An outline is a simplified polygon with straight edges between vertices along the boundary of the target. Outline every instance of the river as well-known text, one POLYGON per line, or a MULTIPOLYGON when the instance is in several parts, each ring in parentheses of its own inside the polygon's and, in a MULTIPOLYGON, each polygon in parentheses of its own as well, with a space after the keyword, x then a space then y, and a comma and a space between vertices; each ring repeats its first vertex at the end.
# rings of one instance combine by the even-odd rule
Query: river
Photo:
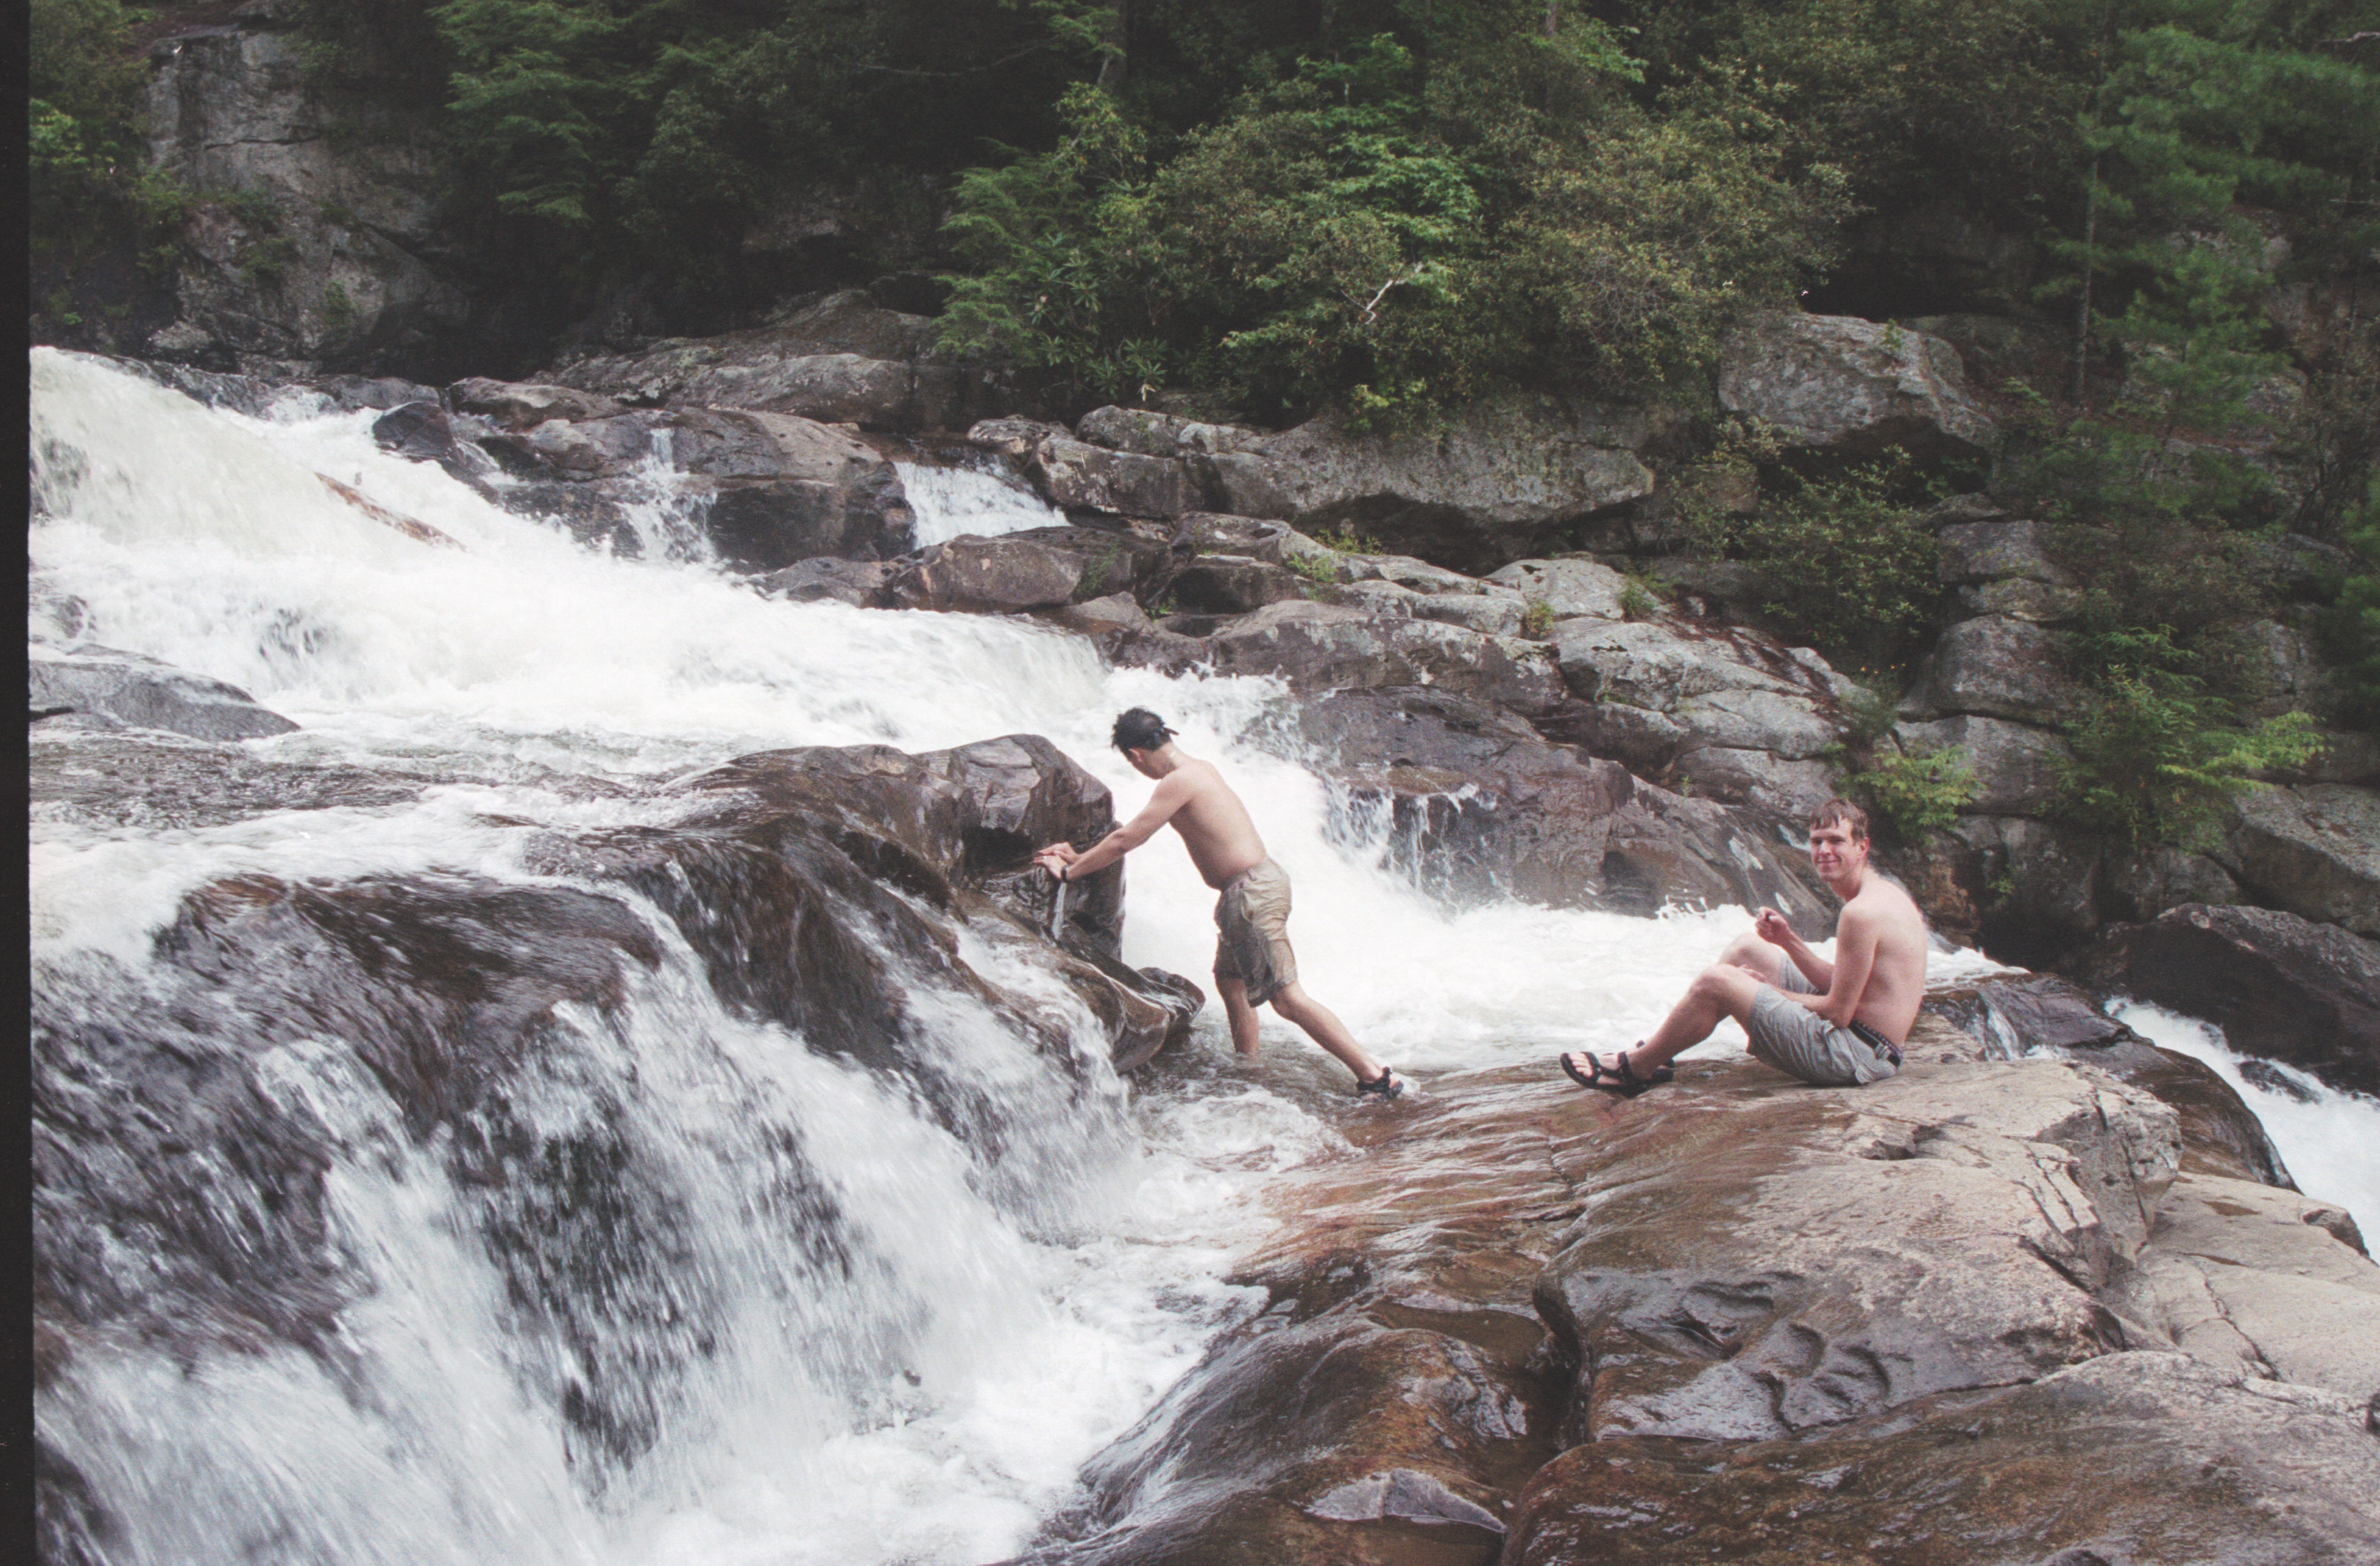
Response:
MULTIPOLYGON (((339 1320, 336 1353, 272 1345, 191 1357, 128 1338, 86 1342, 39 1399, 38 1428, 127 1526, 122 1561, 590 1561, 612 1566, 991 1561, 1020 1548, 1071 1492, 1077 1464, 1135 1420, 1254 1299, 1220 1281, 1232 1256, 1262 1238, 1301 1169, 1351 1155, 1342 1129, 1358 1113, 1344 1072, 1269 1015, 1259 1065, 1237 1066, 1211 1006, 1187 1050, 1136 1076, 1071 1090, 953 1001, 942 1047, 1003 1102, 1026 1140, 995 1160, 922 1117, 904 1089, 721 1010, 678 951, 636 998, 625 1035, 587 1028, 580 1078, 546 1084, 533 1112, 561 1123, 615 1104, 678 1240, 659 1322, 569 1341, 523 1317, 482 1237, 488 1194, 458 1190, 332 1037, 259 1063, 275 1099, 333 1146, 334 1244, 363 1285, 339 1320), (786 1254, 763 1174, 771 1131, 792 1140, 834 1211, 849 1254, 833 1269, 786 1254), (649 1436, 631 1457, 574 1446, 556 1389, 635 1372, 649 1436), (675 1312, 705 1322, 701 1353, 685 1352, 675 1312)), ((421 781, 416 804, 271 814, 222 826, 133 832, 39 818, 31 830, 32 960, 43 1003, 70 1018, 139 985, 151 939, 191 888, 238 872, 301 880, 454 870, 523 881, 519 822, 570 829, 645 820, 654 807, 611 784, 671 779, 758 749, 877 742, 921 751, 1021 731, 1046 734, 1133 807, 1148 788, 1104 744, 1115 710, 1150 705, 1232 778, 1297 888, 1293 929, 1306 986, 1424 1093, 1444 1073, 1542 1059, 1574 1049, 1624 1046, 1744 922, 1742 910, 1674 911, 1651 920, 1502 902, 1453 909, 1419 895, 1285 735, 1288 693, 1275 682, 1105 668, 1084 641, 1014 620, 769 601, 710 564, 658 479, 638 561, 592 552, 372 443, 372 419, 293 395, 261 419, 215 411, 88 360, 34 352, 36 636, 135 650, 234 683, 302 727, 244 747, 263 759, 343 763, 421 781), (451 536, 458 550, 416 543, 331 494, 319 473, 451 536)), ((2380 1232, 2375 1105, 2301 1085, 2305 1099, 2244 1084, 2301 1184, 2380 1232)), ((1210 896, 1169 839, 1132 858, 1125 960, 1204 978, 1211 955, 1210 896)), ((992 469, 904 470, 926 537, 1045 524, 1049 513, 992 469)), ((2142 1010, 2129 1018, 2162 1041, 2221 1056, 2196 1025, 2142 1010)))

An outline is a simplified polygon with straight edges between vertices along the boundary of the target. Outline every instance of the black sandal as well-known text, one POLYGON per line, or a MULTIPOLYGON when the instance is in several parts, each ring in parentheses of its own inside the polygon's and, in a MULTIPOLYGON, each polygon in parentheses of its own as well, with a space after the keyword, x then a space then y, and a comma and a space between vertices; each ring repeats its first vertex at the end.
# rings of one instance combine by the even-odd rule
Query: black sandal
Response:
POLYGON ((1399 1097, 1404 1089, 1403 1082, 1396 1078, 1392 1069, 1384 1065, 1380 1076, 1369 1082, 1358 1081, 1354 1091, 1358 1098, 1377 1097, 1384 1101, 1392 1100, 1399 1097))
POLYGON ((1580 1086, 1632 1099, 1653 1086, 1673 1081, 1675 1073, 1670 1066, 1658 1067, 1640 1077, 1632 1069, 1627 1050, 1617 1054, 1617 1067, 1607 1068, 1597 1056, 1589 1051, 1576 1051, 1586 1059, 1588 1069, 1584 1074, 1572 1064, 1568 1052, 1558 1058, 1562 1070, 1580 1086))

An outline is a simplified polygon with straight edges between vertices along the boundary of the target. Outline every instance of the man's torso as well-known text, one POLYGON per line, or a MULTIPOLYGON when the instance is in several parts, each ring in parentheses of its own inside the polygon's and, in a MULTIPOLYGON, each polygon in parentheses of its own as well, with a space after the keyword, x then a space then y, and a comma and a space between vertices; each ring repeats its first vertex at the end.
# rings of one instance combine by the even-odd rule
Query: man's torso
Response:
POLYGON ((1875 923, 1878 932, 1875 958, 1853 1014, 1855 1020, 1879 1032, 1897 1044, 1905 1042, 1924 1000, 1927 941, 1922 916, 1905 892, 1881 878, 1872 877, 1844 911, 1859 906, 1875 923))
POLYGON ((1266 860, 1266 850, 1243 804, 1209 762, 1185 759, 1179 768, 1187 787, 1188 798, 1170 820, 1207 884, 1217 889, 1266 860))

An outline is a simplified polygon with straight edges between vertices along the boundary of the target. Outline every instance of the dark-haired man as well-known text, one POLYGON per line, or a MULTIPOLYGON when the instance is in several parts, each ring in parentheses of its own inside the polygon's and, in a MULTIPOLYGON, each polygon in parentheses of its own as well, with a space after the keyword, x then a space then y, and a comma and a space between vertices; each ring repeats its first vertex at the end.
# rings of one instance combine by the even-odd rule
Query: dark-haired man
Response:
POLYGON ((1816 810, 1809 832, 1810 852, 1819 875, 1843 901, 1832 962, 1816 955, 1776 909, 1758 911, 1755 932, 1732 941, 1718 963, 1703 972, 1650 1038, 1606 1061, 1583 1050, 1560 1056, 1562 1070, 1583 1086, 1631 1096, 1674 1075, 1667 1062, 1708 1036, 1722 1017, 1731 1017, 1745 1028, 1751 1054, 1814 1086, 1859 1086, 1895 1074, 1924 996, 1927 940, 1922 915, 1904 891, 1870 868, 1867 817, 1856 804, 1837 797, 1816 810))
POLYGON ((1404 1086, 1389 1068, 1373 1061, 1330 1011, 1303 992, 1284 929, 1292 900, 1287 877, 1270 859, 1243 804, 1212 764, 1184 754, 1174 743, 1174 733, 1151 710, 1135 707, 1117 717, 1111 739, 1135 770, 1158 784, 1145 808, 1086 852, 1062 841, 1039 850, 1035 861, 1064 881, 1096 874, 1170 824, 1175 830, 1202 878, 1220 893, 1216 910, 1219 941, 1214 974, 1237 1051, 1245 1060, 1257 1052, 1259 1029, 1256 1008, 1268 1003, 1355 1074, 1358 1096, 1398 1097, 1404 1086))

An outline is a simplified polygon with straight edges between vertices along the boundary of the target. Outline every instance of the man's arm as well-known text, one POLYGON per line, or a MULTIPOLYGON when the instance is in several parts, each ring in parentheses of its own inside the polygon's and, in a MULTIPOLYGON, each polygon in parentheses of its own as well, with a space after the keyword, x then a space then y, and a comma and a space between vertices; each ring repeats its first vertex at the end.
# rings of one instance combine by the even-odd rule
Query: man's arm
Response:
POLYGON ((1834 1026, 1846 1026, 1855 1016, 1875 964, 1879 943, 1879 930, 1868 911, 1847 905, 1840 917, 1835 945, 1835 955, 1825 993, 1815 996, 1788 992, 1786 998, 1808 1006, 1834 1026))
POLYGON ((1755 931, 1762 940, 1780 947, 1788 957, 1821 995, 1828 989, 1832 982, 1834 965, 1815 953, 1792 928, 1786 916, 1773 907, 1764 906, 1755 914, 1755 931))
POLYGON ((1147 841, 1187 803, 1191 794, 1186 782, 1177 774, 1160 782, 1143 810, 1086 851, 1078 852, 1063 841, 1048 845, 1035 856, 1035 861, 1068 881, 1082 880, 1099 872, 1147 841))

